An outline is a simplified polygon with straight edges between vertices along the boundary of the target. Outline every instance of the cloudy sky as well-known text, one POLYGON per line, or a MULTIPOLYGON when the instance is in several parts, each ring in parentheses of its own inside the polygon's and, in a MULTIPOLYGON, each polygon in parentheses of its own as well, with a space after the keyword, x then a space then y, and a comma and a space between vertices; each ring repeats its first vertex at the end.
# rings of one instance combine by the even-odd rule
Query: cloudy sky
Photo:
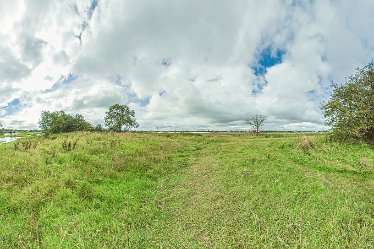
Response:
POLYGON ((92 123, 101 123, 108 107, 114 103, 127 104, 134 110, 141 129, 163 129, 167 130, 186 129, 243 129, 245 117, 258 113, 268 115, 265 129, 288 130, 324 130, 324 121, 319 108, 322 101, 329 97, 331 81, 344 82, 345 76, 352 74, 357 67, 361 67, 374 59, 374 34, 372 25, 374 21, 374 1, 368 0, 208 0, 0 0, 0 122, 7 128, 37 128, 41 110, 62 110, 72 114, 81 113, 92 123))

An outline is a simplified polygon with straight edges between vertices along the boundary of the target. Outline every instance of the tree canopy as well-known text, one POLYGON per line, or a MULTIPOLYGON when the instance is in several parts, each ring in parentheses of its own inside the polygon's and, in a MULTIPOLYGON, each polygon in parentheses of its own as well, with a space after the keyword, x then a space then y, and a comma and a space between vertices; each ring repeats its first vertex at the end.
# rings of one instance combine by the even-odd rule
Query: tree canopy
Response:
POLYGON ((258 133, 260 132, 260 129, 263 124, 267 118, 266 116, 259 114, 255 114, 257 115, 250 116, 245 122, 252 127, 255 132, 258 133))
POLYGON ((111 132, 112 131, 117 131, 115 132, 124 131, 128 131, 132 128, 136 128, 139 126, 135 118, 135 112, 132 110, 126 105, 115 104, 115 105, 110 106, 108 110, 104 119, 105 120, 105 124, 111 132))
POLYGON ((83 131, 88 131, 92 130, 92 125, 84 119, 84 118, 81 114, 77 114, 74 116, 67 114, 63 111, 57 111, 53 112, 43 111, 40 118, 39 125, 42 131, 46 133, 60 133, 64 132, 83 131))
POLYGON ((339 85, 335 83, 332 84, 333 90, 331 97, 327 103, 323 104, 322 108, 326 122, 332 129, 333 135, 340 139, 345 139, 349 138, 362 139, 372 142, 374 141, 374 68, 373 63, 370 63, 362 68, 358 68, 355 74, 349 76, 346 83, 339 85))

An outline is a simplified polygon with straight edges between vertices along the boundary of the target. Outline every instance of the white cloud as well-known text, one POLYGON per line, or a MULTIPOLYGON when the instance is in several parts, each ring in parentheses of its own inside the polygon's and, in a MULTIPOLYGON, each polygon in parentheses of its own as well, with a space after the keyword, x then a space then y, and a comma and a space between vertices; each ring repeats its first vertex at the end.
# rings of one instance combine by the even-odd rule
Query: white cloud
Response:
POLYGON ((19 99, 22 104, 18 111, 4 116, 0 121, 11 127, 36 127, 41 110, 64 110, 71 113, 81 113, 94 122, 100 122, 108 106, 115 103, 127 104, 135 109, 141 128, 188 129, 244 129, 243 119, 249 114, 262 113, 269 116, 267 129, 320 129, 324 127, 319 105, 324 100, 331 80, 343 81, 345 77, 374 58, 374 35, 370 27, 374 20, 374 3, 370 1, 357 2, 350 0, 342 2, 321 0, 305 2, 297 2, 289 0, 265 1, 214 1, 210 0, 174 1, 154 0, 124 1, 120 0, 98 1, 96 6, 90 1, 39 1, 0 1, 1 44, 0 49, 0 111, 14 99, 19 99), (284 51, 281 63, 268 68, 264 76, 256 76, 251 67, 258 64, 262 50, 270 47, 274 52, 278 49, 284 51), (62 82, 61 77, 71 74, 78 77, 70 82, 62 82), (262 84, 262 90, 254 93, 257 83, 262 84))

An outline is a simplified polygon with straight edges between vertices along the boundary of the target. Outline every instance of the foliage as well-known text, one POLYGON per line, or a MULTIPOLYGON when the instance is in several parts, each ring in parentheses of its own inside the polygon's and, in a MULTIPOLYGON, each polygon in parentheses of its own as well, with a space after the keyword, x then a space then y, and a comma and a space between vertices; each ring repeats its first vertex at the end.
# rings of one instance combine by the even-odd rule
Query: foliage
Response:
POLYGON ((255 132, 258 133, 260 132, 260 129, 263 124, 267 118, 266 116, 260 114, 256 114, 248 118, 245 122, 252 127, 255 132))
POLYGON ((4 129, 3 128, 2 124, 0 122, 0 134, 2 134, 4 129))
POLYGON ((104 129, 101 124, 98 124, 93 127, 93 131, 100 132, 104 131, 104 129))
POLYGON ((92 130, 92 125, 84 119, 84 118, 81 114, 77 114, 74 116, 67 114, 63 111, 59 111, 53 112, 43 111, 40 118, 39 125, 42 131, 47 134, 56 133, 70 132, 77 131, 88 131, 92 130))
POLYGON ((105 123, 109 130, 119 132, 125 130, 123 131, 128 131, 132 128, 136 128, 139 126, 135 118, 135 112, 128 107, 127 105, 122 105, 116 104, 111 106, 110 106, 108 111, 106 113, 105 119, 105 123))
POLYGON ((332 127, 333 135, 340 139, 354 138, 355 139, 363 139, 372 142, 374 141, 374 68, 372 62, 365 67, 357 69, 356 73, 348 78, 347 82, 343 85, 339 85, 335 83, 332 84, 333 92, 329 101, 322 106, 325 118, 327 118, 326 124, 332 127))

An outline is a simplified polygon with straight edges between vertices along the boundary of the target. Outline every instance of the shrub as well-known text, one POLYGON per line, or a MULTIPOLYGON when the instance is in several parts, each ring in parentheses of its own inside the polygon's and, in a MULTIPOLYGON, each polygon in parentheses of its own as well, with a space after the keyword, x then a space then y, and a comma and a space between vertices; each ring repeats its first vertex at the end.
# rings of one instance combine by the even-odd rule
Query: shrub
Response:
POLYGON ((361 69, 357 69, 357 73, 349 77, 345 85, 332 84, 333 92, 329 101, 322 106, 325 118, 327 118, 326 124, 332 127, 333 135, 340 140, 344 140, 352 138, 357 139, 362 139, 372 143, 374 142, 374 67, 373 63, 371 63, 361 69))

